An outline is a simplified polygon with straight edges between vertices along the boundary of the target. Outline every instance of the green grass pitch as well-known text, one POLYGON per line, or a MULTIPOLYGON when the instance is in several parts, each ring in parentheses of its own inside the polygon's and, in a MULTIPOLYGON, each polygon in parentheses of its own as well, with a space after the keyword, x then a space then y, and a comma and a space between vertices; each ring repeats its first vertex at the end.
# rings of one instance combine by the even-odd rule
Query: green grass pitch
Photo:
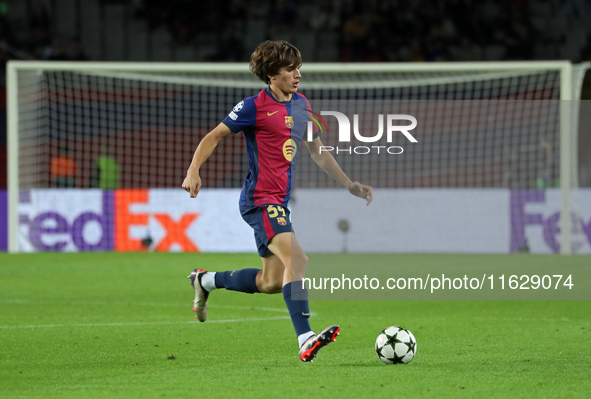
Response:
MULTIPOLYGON (((297 342, 281 295, 254 295, 217 291, 210 296, 210 320, 199 324, 191 311, 192 291, 186 276, 195 267, 223 270, 260 266, 256 254, 226 254, 102 253, 70 254, 49 253, 26 255, 0 254, 0 398, 218 398, 426 397, 441 398, 536 397, 588 397, 591 393, 591 301, 313 301, 311 325, 317 332, 329 324, 340 323, 343 332, 337 341, 320 351, 315 363, 302 363, 297 357, 297 342), (381 329, 397 323, 411 330, 418 340, 418 354, 410 364, 387 366, 380 362, 372 348, 381 329)), ((429 260, 451 265, 467 261, 466 255, 392 255, 392 263, 408 268, 429 260)), ((512 260, 513 256, 470 256, 469 260, 492 266, 512 260)), ((569 257, 571 261, 588 264, 589 257, 569 257)), ((364 262, 371 263, 371 255, 367 255, 364 262)), ((549 256, 558 263, 563 258, 549 256)))

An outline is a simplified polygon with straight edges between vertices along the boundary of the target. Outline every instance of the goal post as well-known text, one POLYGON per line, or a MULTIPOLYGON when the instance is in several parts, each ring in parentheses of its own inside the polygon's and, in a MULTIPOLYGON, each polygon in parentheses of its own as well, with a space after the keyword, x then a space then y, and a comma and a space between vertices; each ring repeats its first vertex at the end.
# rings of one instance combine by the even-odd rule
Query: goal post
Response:
MULTIPOLYGON (((432 134, 421 148, 403 158, 382 157, 378 160, 339 154, 337 136, 325 136, 324 141, 337 149, 334 155, 348 174, 377 188, 398 189, 442 188, 530 190, 541 162, 553 155, 539 155, 539 140, 550 140, 548 154, 556 151, 556 180, 560 194, 560 254, 572 253, 573 212, 577 212, 577 160, 578 96, 588 64, 574 65, 568 61, 515 62, 422 63, 312 63, 303 65, 301 90, 318 113, 325 106, 342 106, 350 113, 369 113, 378 103, 389 102, 390 106, 413 103, 400 108, 424 112, 418 126, 428 125, 432 134), (458 122, 448 122, 433 115, 456 112, 477 130, 472 134, 458 122), (499 127, 493 128, 473 120, 479 112, 499 127), (518 133, 511 145, 502 145, 502 141, 518 133), (460 105, 440 105, 446 102, 464 102, 460 105), (493 147, 496 138, 501 142, 500 148, 493 147), (523 109, 523 118, 512 106, 523 109), (512 114, 505 121, 503 113, 512 114), (510 103, 499 107, 496 102, 510 103), (477 101, 484 105, 466 104, 477 101)), ((164 63, 8 61, 7 69, 8 171, 8 252, 20 252, 19 193, 23 190, 48 189, 54 187, 48 164, 61 151, 71 151, 77 163, 78 172, 70 189, 87 190, 98 188, 95 177, 96 160, 105 148, 117 160, 121 173, 112 189, 178 188, 193 151, 200 138, 224 118, 237 102, 262 90, 266 86, 250 74, 247 63, 164 63)), ((204 176, 209 187, 239 189, 246 174, 244 140, 238 139, 223 145, 210 161, 204 176)), ((300 187, 337 187, 303 156, 297 171, 300 187)), ((329 132, 334 130, 335 121, 327 117, 329 132)), ((375 121, 364 124, 375 131, 375 121)))
POLYGON ((562 203, 560 216, 561 226, 561 243, 560 250, 561 254, 566 255, 571 254, 572 250, 571 245, 571 195, 574 169, 571 163, 576 162, 576 147, 573 147, 573 141, 572 137, 576 134, 575 130, 571 128, 573 115, 572 110, 572 66, 570 62, 566 62, 561 66, 560 73, 560 127, 559 131, 560 141, 560 154, 562 162, 560 162, 560 174, 562 203), (572 160, 570 163, 563 160, 572 160))
POLYGON ((18 131, 19 127, 18 106, 18 88, 17 71, 12 61, 7 64, 6 80, 7 78, 7 151, 8 155, 7 166, 7 226, 8 250, 11 254, 19 252, 18 239, 18 204, 19 182, 19 166, 18 162, 19 152, 19 148, 18 131))

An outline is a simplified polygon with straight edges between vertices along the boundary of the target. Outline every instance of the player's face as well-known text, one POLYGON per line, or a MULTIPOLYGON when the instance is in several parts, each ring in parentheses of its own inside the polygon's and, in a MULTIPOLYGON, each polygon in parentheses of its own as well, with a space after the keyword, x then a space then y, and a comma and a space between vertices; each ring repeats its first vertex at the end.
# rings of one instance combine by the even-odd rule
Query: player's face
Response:
POLYGON ((289 96, 293 93, 297 92, 299 86, 299 82, 301 75, 299 70, 299 66, 297 67, 285 67, 280 69, 277 75, 271 76, 271 80, 270 84, 272 89, 276 89, 285 95, 289 96))

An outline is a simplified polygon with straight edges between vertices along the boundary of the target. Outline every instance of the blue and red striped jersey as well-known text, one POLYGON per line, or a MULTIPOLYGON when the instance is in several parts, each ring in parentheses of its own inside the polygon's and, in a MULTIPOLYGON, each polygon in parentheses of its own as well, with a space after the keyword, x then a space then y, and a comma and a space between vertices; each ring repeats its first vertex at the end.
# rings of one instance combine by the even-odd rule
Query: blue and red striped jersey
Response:
MULTIPOLYGON (((298 93, 293 93, 290 101, 280 102, 275 99, 268 87, 256 95, 249 97, 238 103, 230 113, 222 122, 229 127, 233 134, 243 130, 246 140, 249 168, 240 197, 240 206, 256 206, 266 204, 279 204, 287 206, 295 177, 296 166, 300 155, 301 144, 307 132, 307 123, 310 119, 309 114, 310 107, 307 98, 298 93)), ((314 139, 319 134, 315 126, 314 139)))

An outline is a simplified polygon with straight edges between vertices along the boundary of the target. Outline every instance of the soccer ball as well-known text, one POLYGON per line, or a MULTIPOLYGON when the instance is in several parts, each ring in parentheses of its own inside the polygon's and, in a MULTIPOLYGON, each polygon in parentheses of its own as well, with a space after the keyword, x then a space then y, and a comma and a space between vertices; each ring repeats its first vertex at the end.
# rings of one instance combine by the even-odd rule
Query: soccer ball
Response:
POLYGON ((417 344, 414 335, 408 330, 400 326, 392 326, 383 330, 377 337, 375 346, 376 352, 380 360, 386 364, 396 364, 400 363, 407 364, 414 358, 417 350, 417 344))

